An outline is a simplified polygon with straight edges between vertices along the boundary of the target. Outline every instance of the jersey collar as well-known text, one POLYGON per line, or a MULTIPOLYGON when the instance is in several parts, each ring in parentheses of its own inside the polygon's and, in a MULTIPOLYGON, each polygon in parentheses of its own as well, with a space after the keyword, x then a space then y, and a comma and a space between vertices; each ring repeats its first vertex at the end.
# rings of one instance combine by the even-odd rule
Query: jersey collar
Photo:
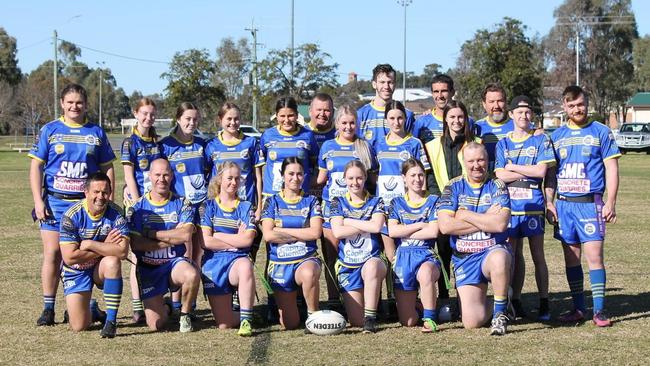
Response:
POLYGON ((136 135, 137 136, 141 139, 146 142, 150 142, 154 140, 153 139, 152 137, 143 136, 139 131, 135 125, 132 129, 132 134, 136 135))
POLYGON ((388 146, 398 146, 402 144, 406 141, 412 137, 411 133, 407 133, 405 137, 400 140, 396 141, 398 142, 393 142, 389 141, 388 137, 393 133, 391 132, 385 136, 385 140, 388 146))
POLYGON ((222 204, 220 201, 219 197, 215 197, 214 199, 216 203, 220 209, 226 212, 233 212, 238 206, 240 202, 240 201, 238 198, 236 199, 234 204, 232 207, 228 207, 222 204))
POLYGON ((350 192, 346 192, 345 197, 348 202, 351 206, 357 208, 361 208, 368 200, 369 198, 369 194, 366 190, 365 193, 364 198, 362 202, 357 204, 357 203, 352 202, 350 192))
POLYGON ((406 193, 404 194, 404 198, 408 206, 412 208, 419 208, 421 207, 428 201, 429 195, 428 191, 426 191, 424 197, 424 199, 420 202, 414 202, 409 199, 408 193, 406 193))
POLYGON ((509 118, 505 118, 505 120, 504 121, 499 123, 492 120, 493 119, 489 116, 486 116, 485 119, 490 126, 495 127, 499 127, 503 126, 511 120, 509 118))
POLYGON ((380 107, 376 105, 375 105, 374 101, 374 97, 373 100, 369 103, 371 107, 375 110, 379 112, 384 112, 385 110, 385 105, 384 107, 380 107))
POLYGON ((526 141, 529 138, 533 135, 533 131, 528 131, 528 133, 522 138, 518 138, 514 137, 514 131, 511 131, 507 133, 507 137, 513 142, 517 143, 526 141))
POLYGON ((61 116, 57 119, 59 120, 67 126, 73 128, 79 128, 85 126, 87 123, 87 119, 88 118, 84 117, 84 122, 81 124, 76 123, 74 122, 70 122, 66 121, 64 116, 61 116))
POLYGON ((293 136, 297 135, 300 131, 301 130, 301 126, 296 123, 296 130, 293 132, 287 132, 281 129, 280 126, 276 126, 276 128, 279 134, 283 136, 293 136))
POLYGON ((316 134, 326 134, 333 130, 335 128, 334 123, 331 123, 330 121, 330 125, 327 129, 323 130, 319 130, 314 126, 311 123, 313 122, 309 121, 311 122, 304 127, 308 127, 309 130, 316 134))
POLYGON ((338 135, 335 138, 336 143, 342 146, 350 146, 354 144, 354 142, 347 142, 340 139, 338 135))
POLYGON ((181 144, 186 145, 192 145, 194 142, 194 136, 192 136, 190 140, 187 142, 181 141, 176 134, 176 133, 178 126, 175 127, 177 128, 172 129, 172 130, 169 135, 181 144))
POLYGON ((488 179, 488 175, 486 175, 486 176, 482 182, 478 183, 474 183, 470 182, 466 175, 464 173, 463 178, 468 185, 472 188, 476 189, 477 188, 481 188, 485 183, 488 179))
POLYGON ((302 190, 301 190, 297 198, 293 199, 288 199, 284 197, 284 192, 282 189, 279 193, 279 197, 284 201, 289 204, 296 204, 300 202, 303 197, 304 193, 302 190))
POLYGON ((96 221, 102 218, 108 207, 108 203, 107 206, 101 212, 96 215, 91 214, 90 210, 89 210, 87 201, 85 198, 83 201, 83 207, 87 214, 92 220, 96 221))
POLYGON ((173 194, 172 194, 170 190, 169 194, 168 198, 167 198, 162 201, 154 201, 151 196, 151 192, 146 193, 145 196, 148 202, 155 206, 163 206, 167 204, 170 200, 173 194))
POLYGON ((593 123, 593 121, 585 123, 586 124, 580 125, 575 124, 571 121, 570 121, 565 125, 570 129, 575 130, 579 130, 585 128, 589 126, 593 123))
POLYGON ((242 132, 240 130, 239 135, 234 141, 227 141, 223 139, 223 130, 217 133, 217 136, 220 142, 227 146, 234 146, 238 145, 242 141, 244 137, 242 132))

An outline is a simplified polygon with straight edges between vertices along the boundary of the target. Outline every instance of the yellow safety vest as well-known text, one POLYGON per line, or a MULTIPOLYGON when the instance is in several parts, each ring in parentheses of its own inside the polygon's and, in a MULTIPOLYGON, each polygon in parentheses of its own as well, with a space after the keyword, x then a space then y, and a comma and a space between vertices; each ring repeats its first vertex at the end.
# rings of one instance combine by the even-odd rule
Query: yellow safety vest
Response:
MULTIPOLYGON (((425 148, 434 174, 438 188, 442 191, 452 177, 448 176, 446 164, 446 159, 444 155, 444 150, 441 143, 441 138, 439 137, 425 144, 425 148)), ((466 141, 458 152, 457 157, 460 163, 462 170, 462 174, 466 176, 466 169, 463 160, 463 156, 462 152, 467 143, 466 141)), ((475 138, 474 141, 481 143, 481 138, 475 138)))

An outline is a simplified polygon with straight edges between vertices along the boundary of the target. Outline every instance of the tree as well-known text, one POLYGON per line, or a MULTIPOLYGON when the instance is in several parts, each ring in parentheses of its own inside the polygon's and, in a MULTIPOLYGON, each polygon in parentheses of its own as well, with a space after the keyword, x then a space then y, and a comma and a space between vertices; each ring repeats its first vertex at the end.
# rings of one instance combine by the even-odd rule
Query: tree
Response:
POLYGON ((16 39, 7 33, 4 28, 0 27, 0 82, 5 82, 12 87, 18 85, 23 77, 20 69, 18 66, 18 61, 16 57, 16 39))
POLYGON ((221 44, 217 47, 216 51, 217 59, 216 57, 214 80, 213 84, 223 89, 226 97, 232 100, 238 99, 242 94, 245 85, 244 81, 247 77, 250 71, 250 63, 251 51, 248 42, 245 38, 241 38, 236 42, 230 37, 221 40, 221 44))
POLYGON ((182 53, 178 52, 173 57, 168 71, 162 74, 161 77, 167 79, 168 83, 166 89, 166 111, 170 116, 174 116, 174 112, 178 105, 183 102, 191 102, 196 103, 201 110, 204 119, 212 120, 220 104, 226 99, 222 89, 212 84, 215 73, 215 65, 211 60, 208 50, 190 49, 182 53))
POLYGON ((542 101, 542 76, 543 72, 542 51, 539 43, 536 39, 531 40, 524 34, 526 27, 518 20, 506 17, 493 31, 482 29, 476 32, 473 39, 466 41, 461 48, 461 53, 454 68, 451 73, 456 83, 457 98, 467 104, 470 115, 481 116, 484 112, 481 106, 481 94, 487 83, 494 82, 499 83, 506 91, 507 99, 522 94, 529 96, 534 102, 538 111, 542 101))
POLYGON ((578 47, 580 52, 579 67, 580 84, 590 95, 591 105, 599 116, 605 118, 613 111, 621 113, 625 102, 630 96, 633 89, 634 67, 632 61, 634 40, 638 38, 638 34, 630 0, 567 0, 553 12, 557 22, 544 40, 545 56, 549 72, 546 83, 557 86, 574 85, 576 80, 575 59, 576 33, 580 40, 578 47))
POLYGON ((278 95, 289 95, 293 89, 293 96, 300 101, 309 101, 318 90, 326 86, 338 86, 336 70, 338 69, 338 63, 328 64, 327 60, 331 58, 330 54, 321 50, 319 44, 307 43, 297 47, 294 51, 294 76, 292 85, 290 71, 291 49, 277 50, 271 50, 265 59, 261 61, 258 68, 262 85, 262 92, 278 95))
POLYGON ((645 37, 638 39, 634 41, 633 50, 634 78, 636 91, 650 91, 650 35, 646 35, 645 37))

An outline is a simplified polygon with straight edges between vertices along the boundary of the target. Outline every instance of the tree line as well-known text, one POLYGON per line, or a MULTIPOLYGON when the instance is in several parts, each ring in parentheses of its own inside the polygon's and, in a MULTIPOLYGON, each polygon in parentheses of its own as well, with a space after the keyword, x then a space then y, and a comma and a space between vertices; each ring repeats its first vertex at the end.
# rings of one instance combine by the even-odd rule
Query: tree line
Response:
MULTIPOLYGON (((429 79, 438 72, 446 72, 456 80, 457 98, 466 102, 472 115, 481 117, 481 91, 488 82, 499 82, 510 96, 528 94, 537 104, 537 111, 542 112, 544 99, 558 99, 562 88, 576 81, 576 45, 580 52, 579 65, 580 85, 589 92, 598 119, 605 121, 611 111, 624 119, 627 100, 636 92, 650 89, 650 34, 640 38, 630 0, 565 0, 554 12, 555 23, 547 35, 527 37, 527 26, 517 19, 507 18, 489 28, 480 29, 462 45, 455 66, 444 71, 434 58, 419 74, 411 72, 406 73, 407 87, 430 88, 429 79)), ((258 100, 258 119, 260 127, 268 127, 274 100, 279 96, 293 94, 300 102, 308 103, 317 91, 327 92, 334 96, 336 104, 361 105, 357 95, 373 91, 370 80, 355 80, 339 84, 339 64, 317 44, 305 43, 294 48, 294 74, 290 75, 290 49, 273 49, 254 64, 251 46, 247 39, 223 38, 215 49, 214 55, 207 49, 191 49, 175 53, 162 77, 168 83, 162 94, 148 95, 159 104, 160 116, 171 117, 177 105, 184 101, 192 101, 199 105, 207 119, 212 120, 221 104, 227 100, 235 101, 242 109, 244 121, 251 121, 253 98, 258 100), (253 79, 253 68, 257 68, 257 84, 253 79)), ((47 60, 26 75, 19 69, 16 54, 17 41, 0 26, 0 134, 23 133, 26 128, 36 128, 53 118, 53 60, 47 60)), ((94 121, 98 121, 99 84, 102 83, 102 118, 107 126, 116 126, 120 119, 131 117, 131 106, 144 95, 136 90, 128 97, 108 68, 91 67, 79 61, 81 49, 66 40, 59 43, 59 86, 71 82, 82 84, 89 92, 88 117, 94 121)), ((398 71, 397 86, 401 86, 404 75, 398 71)))

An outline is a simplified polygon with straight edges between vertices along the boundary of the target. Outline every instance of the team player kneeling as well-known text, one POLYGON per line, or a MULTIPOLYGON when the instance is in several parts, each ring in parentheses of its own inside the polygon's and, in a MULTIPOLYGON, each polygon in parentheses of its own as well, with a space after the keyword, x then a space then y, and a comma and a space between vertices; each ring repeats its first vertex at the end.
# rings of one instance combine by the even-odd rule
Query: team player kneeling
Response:
MULTIPOLYGON (((586 121, 587 97, 578 87, 568 87, 564 95, 564 106, 570 121, 550 138, 530 132, 532 103, 526 96, 515 97, 509 107, 514 130, 498 141, 492 158, 484 145, 470 138, 457 153, 463 174, 448 181, 438 196, 427 193, 427 174, 430 167, 420 143, 403 124, 407 112, 399 102, 387 102, 384 125, 391 129, 370 144, 356 134, 356 112, 346 105, 337 113, 335 138, 324 142, 321 152, 311 131, 295 124, 296 102, 288 97, 277 102, 278 128, 267 131, 259 144, 239 133, 238 107, 227 103, 218 117, 224 132, 206 143, 191 136, 200 115, 195 105, 181 105, 173 135, 160 143, 161 156, 141 157, 136 150, 132 159, 143 169, 136 183, 146 182, 148 187, 138 192, 139 198, 129 203, 124 217, 112 202, 114 179, 111 169, 91 174, 75 191, 83 190, 83 199, 60 214, 60 248, 63 261, 62 276, 71 329, 85 330, 95 316, 91 298, 93 283, 103 290, 107 313, 101 336, 112 338, 116 333, 116 318, 122 292, 121 261, 133 250, 146 323, 152 331, 165 328, 172 308, 178 308, 180 332, 192 332, 196 300, 201 281, 218 328, 239 328, 238 335, 251 336, 256 283, 254 272, 255 249, 262 238, 266 241, 268 256, 266 272, 262 279, 279 312, 279 320, 283 330, 300 327, 299 303, 304 299, 308 316, 319 310, 320 277, 324 268, 334 280, 328 294, 341 293, 349 325, 363 328, 364 333, 375 333, 382 284, 385 279, 395 290, 398 318, 403 327, 420 325, 424 334, 438 330, 437 295, 441 283, 449 286, 448 277, 454 276, 464 328, 478 328, 491 321, 491 335, 504 335, 510 322, 524 314, 519 298, 523 284, 522 238, 529 238, 540 299, 538 320, 549 321, 548 272, 543 252, 544 212, 556 229, 555 236, 563 242, 568 278, 575 309, 559 320, 582 321, 585 312, 580 255, 584 249, 589 265, 594 303, 594 323, 599 326, 612 325, 604 311, 605 271, 602 258, 605 221, 615 222, 618 151, 612 137, 600 123, 586 121), (443 262, 433 250, 439 235, 449 240, 453 270, 448 276, 443 262), (394 176, 387 181, 381 163, 388 156, 395 159, 394 176), (396 149, 393 134, 403 141, 414 138, 414 151, 396 149), (337 259, 319 256, 318 239, 337 259), (487 290, 490 282, 494 296, 493 309, 489 309, 487 290), (320 199, 307 193, 324 189, 322 211, 320 199), (310 178, 318 156, 319 178, 310 178), (166 303, 164 296, 172 292, 173 305, 166 303), (498 179, 490 176, 493 159, 498 179), (199 183, 187 173, 203 177, 199 183), (511 299, 516 312, 507 309, 511 299), (607 202, 601 199, 607 188, 607 202)), ((38 324, 52 324, 54 314, 48 304, 38 324)), ((40 201, 36 200, 36 217, 42 220, 40 201)), ((56 184, 45 192, 70 199, 55 191, 56 184)), ((41 159, 36 147, 32 158, 41 159)))

